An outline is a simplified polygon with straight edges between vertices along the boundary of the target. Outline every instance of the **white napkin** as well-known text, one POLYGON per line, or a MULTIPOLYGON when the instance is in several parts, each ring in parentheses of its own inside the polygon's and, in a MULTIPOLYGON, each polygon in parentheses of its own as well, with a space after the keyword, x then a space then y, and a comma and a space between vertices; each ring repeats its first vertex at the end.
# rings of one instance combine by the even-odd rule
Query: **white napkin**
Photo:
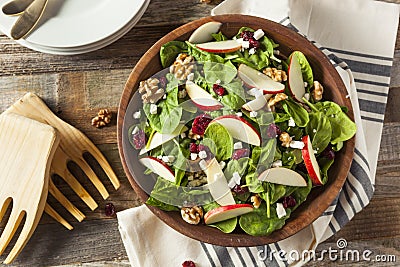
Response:
POLYGON ((303 251, 316 249, 317 245, 337 232, 358 212, 368 204, 373 194, 376 167, 388 90, 399 16, 399 5, 367 0, 243 0, 226 0, 212 11, 212 15, 235 13, 248 14, 267 18, 295 28, 312 40, 332 61, 346 85, 355 111, 355 118, 358 128, 355 154, 347 180, 339 196, 321 216, 311 225, 297 234, 280 242, 261 247, 249 247, 235 248, 210 245, 183 236, 164 224, 144 206, 130 209, 118 213, 119 229, 132 266, 180 266, 184 260, 192 260, 199 266, 301 266, 310 258, 296 260, 288 254, 282 259, 280 252, 297 252, 301 255, 303 251))

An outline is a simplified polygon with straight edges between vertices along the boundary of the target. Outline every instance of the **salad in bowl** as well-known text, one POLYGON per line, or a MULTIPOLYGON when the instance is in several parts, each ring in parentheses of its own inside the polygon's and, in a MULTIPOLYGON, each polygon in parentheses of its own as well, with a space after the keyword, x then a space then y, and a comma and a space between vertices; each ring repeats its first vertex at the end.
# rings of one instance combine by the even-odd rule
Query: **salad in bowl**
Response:
POLYGON ((193 227, 213 227, 224 233, 244 233, 251 236, 266 236, 283 227, 293 212, 305 202, 312 191, 324 186, 330 179, 329 170, 346 142, 356 134, 356 126, 347 114, 347 108, 325 98, 324 85, 314 75, 315 71, 301 50, 282 51, 279 44, 262 29, 243 24, 234 35, 227 35, 221 27, 222 23, 215 21, 209 21, 196 28, 186 40, 172 40, 162 44, 158 58, 163 69, 140 81, 134 97, 136 103, 132 109, 130 123, 125 129, 128 140, 143 173, 136 181, 148 196, 145 204, 167 212, 179 212, 182 221, 193 227))

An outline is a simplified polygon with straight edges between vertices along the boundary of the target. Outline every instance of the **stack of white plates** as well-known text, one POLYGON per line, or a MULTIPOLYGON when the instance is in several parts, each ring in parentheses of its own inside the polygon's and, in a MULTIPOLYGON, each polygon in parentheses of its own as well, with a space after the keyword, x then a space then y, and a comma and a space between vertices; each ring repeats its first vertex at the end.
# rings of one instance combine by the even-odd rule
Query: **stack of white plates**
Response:
MULTIPOLYGON (((44 13, 36 28, 26 38, 16 41, 20 44, 31 49, 42 52, 51 54, 68 55, 78 54, 90 52, 104 47, 116 41, 129 31, 137 23, 144 13, 148 6, 150 0, 50 0, 44 13)), ((18 16, 7 16, 0 11, 0 31, 9 36, 11 29, 18 16)), ((2 6, 12 0, 0 0, 0 6, 2 6)))

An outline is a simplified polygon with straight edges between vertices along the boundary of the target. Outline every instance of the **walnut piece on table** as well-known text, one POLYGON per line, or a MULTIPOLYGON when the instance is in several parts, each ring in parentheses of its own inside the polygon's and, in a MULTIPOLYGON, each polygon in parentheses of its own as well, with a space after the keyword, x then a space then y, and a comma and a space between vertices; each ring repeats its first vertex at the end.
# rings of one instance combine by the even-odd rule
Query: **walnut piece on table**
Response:
POLYGON ((214 0, 200 0, 201 3, 204 3, 209 4, 214 0))
POLYGON ((109 124, 111 122, 112 114, 108 109, 101 109, 97 114, 97 116, 92 119, 91 124, 91 125, 97 127, 95 128, 100 128, 105 126, 109 124))

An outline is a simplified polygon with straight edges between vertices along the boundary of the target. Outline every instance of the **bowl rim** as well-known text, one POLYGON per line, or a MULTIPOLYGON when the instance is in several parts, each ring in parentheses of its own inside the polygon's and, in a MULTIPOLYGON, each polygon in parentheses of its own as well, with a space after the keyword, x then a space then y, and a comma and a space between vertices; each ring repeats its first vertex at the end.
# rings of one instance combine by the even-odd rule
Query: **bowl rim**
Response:
MULTIPOLYGON (((133 68, 125 85, 122 93, 118 109, 117 124, 117 138, 119 154, 123 167, 125 173, 131 185, 139 197, 141 201, 145 202, 148 197, 147 193, 142 190, 135 180, 128 167, 124 153, 123 140, 124 119, 126 114, 126 110, 133 95, 137 89, 138 79, 145 67, 144 63, 147 59, 158 55, 161 46, 167 42, 178 38, 184 33, 190 33, 204 23, 211 21, 218 21, 223 23, 236 22, 239 20, 251 20, 253 24, 266 25, 262 27, 265 28, 269 25, 278 29, 280 34, 288 35, 296 39, 302 39, 310 44, 308 48, 318 54, 319 62, 325 65, 330 69, 329 72, 333 77, 339 91, 344 92, 348 92, 339 74, 327 56, 309 40, 295 31, 275 22, 263 18, 246 15, 234 14, 204 17, 187 23, 173 30, 162 37, 146 51, 133 68)), ((349 172, 351 163, 353 157, 355 144, 355 136, 345 143, 342 154, 347 155, 351 155, 351 159, 344 162, 340 169, 338 174, 334 181, 330 187, 330 194, 322 201, 321 205, 312 205, 315 211, 313 216, 309 217, 305 216, 301 216, 302 225, 298 226, 291 224, 289 219, 283 228, 277 230, 267 236, 253 236, 246 234, 235 233, 225 234, 214 228, 210 227, 207 234, 202 231, 195 231, 189 227, 179 227, 179 222, 175 219, 171 217, 169 213, 152 206, 146 205, 158 218, 175 230, 188 237, 204 242, 216 245, 237 247, 240 246, 255 246, 268 244, 280 241, 293 235, 312 224, 329 206, 337 197, 340 191, 343 186, 349 172), (212 233, 221 233, 224 235, 218 235, 218 239, 214 238, 212 233)), ((354 114, 350 99, 343 99, 348 110, 347 114, 354 122, 354 114)), ((322 194, 316 196, 314 200, 319 200, 322 196, 322 194)))

